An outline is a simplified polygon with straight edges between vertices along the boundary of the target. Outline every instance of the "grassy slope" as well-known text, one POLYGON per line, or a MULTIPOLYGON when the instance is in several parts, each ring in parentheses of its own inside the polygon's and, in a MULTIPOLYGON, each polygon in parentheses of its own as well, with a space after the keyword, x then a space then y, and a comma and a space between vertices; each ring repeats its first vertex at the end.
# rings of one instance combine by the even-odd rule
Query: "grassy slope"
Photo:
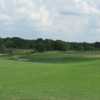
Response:
POLYGON ((16 53, 13 55, 8 57, 11 59, 13 59, 23 61, 39 62, 42 63, 40 62, 45 63, 61 63, 59 64, 64 63, 68 63, 72 62, 73 64, 73 62, 86 61, 96 60, 96 59, 100 58, 100 52, 94 52, 96 51, 92 52, 94 51, 90 52, 91 51, 87 52, 83 52, 71 51, 67 52, 69 51, 65 52, 61 52, 55 51, 56 52, 52 51, 54 52, 49 52, 39 53, 35 53, 33 54, 28 52, 26 53, 19 53, 21 54, 16 53))
POLYGON ((65 64, 46 64, 40 63, 42 64, 35 63, 21 62, 6 60, 0 59, 0 100, 100 100, 100 95, 99 97, 100 91, 100 60, 88 61, 89 62, 86 61, 82 62, 82 61, 65 64))

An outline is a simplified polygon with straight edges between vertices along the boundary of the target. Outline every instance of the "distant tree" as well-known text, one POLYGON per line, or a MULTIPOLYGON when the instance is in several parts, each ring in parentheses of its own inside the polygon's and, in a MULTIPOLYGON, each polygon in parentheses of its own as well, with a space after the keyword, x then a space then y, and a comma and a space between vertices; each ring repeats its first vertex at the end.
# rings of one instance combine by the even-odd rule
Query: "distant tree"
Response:
POLYGON ((56 40, 54 43, 54 50, 66 51, 66 43, 60 40, 56 40))
POLYGON ((96 49, 100 49, 100 42, 96 42, 95 44, 94 42, 94 46, 96 49))
POLYGON ((6 48, 14 48, 15 46, 13 45, 15 45, 13 40, 10 38, 5 38, 4 41, 3 46, 4 44, 6 48))
POLYGON ((38 39, 34 42, 36 43, 35 46, 35 50, 39 52, 44 52, 46 50, 44 42, 44 40, 40 38, 41 39, 38 39))
POLYGON ((7 48, 6 47, 4 44, 1 44, 0 47, 0 53, 6 53, 7 48))
POLYGON ((9 52, 7 51, 11 52, 16 49, 31 49, 35 52, 39 52, 50 51, 56 50, 60 51, 73 50, 81 51, 94 50, 100 50, 100 42, 92 43, 87 43, 85 42, 81 43, 77 42, 79 43, 75 42, 66 42, 59 40, 44 39, 40 38, 35 40, 29 40, 16 37, 12 37, 14 38, 0 38, 0 52, 9 52))

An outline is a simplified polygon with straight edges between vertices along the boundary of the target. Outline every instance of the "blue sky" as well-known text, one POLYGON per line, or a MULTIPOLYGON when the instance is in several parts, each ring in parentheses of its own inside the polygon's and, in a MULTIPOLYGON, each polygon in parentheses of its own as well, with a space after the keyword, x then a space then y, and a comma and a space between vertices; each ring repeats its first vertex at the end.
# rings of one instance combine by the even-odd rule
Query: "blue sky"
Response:
POLYGON ((5 37, 9 37, 7 36, 13 37, 11 36, 20 37, 31 39, 34 39, 42 37, 45 38, 59 39, 69 41, 87 41, 89 42, 100 41, 100 0, 0 0, 0 36, 5 37))

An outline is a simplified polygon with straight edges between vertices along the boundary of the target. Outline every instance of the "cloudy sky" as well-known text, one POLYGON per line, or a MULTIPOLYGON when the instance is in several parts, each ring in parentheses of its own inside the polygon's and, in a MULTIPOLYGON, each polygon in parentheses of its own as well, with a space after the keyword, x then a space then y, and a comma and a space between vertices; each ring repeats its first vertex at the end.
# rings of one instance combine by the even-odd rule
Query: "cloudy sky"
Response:
POLYGON ((87 41, 89 42, 100 41, 100 0, 0 0, 0 37, 6 37, 11 36, 27 38, 34 39, 41 37, 45 38, 60 39, 68 41, 87 41))

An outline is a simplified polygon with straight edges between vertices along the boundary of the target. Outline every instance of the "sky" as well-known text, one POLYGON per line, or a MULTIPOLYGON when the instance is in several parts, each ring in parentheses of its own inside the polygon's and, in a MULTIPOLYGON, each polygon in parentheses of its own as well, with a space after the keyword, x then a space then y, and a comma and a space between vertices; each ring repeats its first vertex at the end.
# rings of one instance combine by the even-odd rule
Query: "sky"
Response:
POLYGON ((100 41, 100 0, 0 0, 0 37, 20 37, 28 39, 44 38, 57 39, 63 40, 66 41, 87 42, 91 42, 100 41))

